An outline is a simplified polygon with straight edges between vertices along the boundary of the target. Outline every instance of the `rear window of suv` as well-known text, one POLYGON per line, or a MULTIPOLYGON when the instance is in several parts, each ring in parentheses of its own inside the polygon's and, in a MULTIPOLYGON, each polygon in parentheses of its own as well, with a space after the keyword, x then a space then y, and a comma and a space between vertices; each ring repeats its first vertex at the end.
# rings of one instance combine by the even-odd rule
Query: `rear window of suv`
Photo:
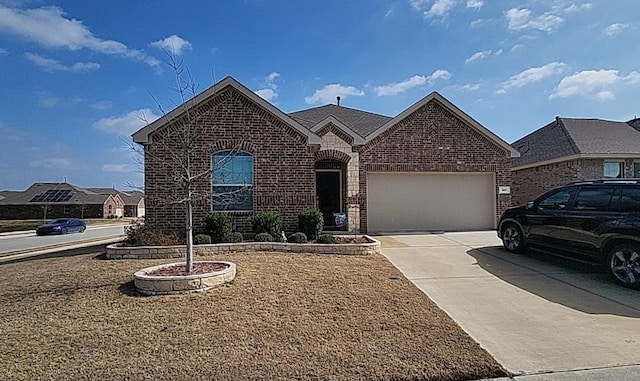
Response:
POLYGON ((625 211, 640 211, 640 187, 636 186, 632 186, 628 187, 623 187, 621 196, 619 208, 625 211))
POLYGON ((593 210, 600 211, 611 210, 611 201, 616 188, 610 187, 597 186, 595 187, 582 187, 576 196, 574 208, 576 210, 593 210))

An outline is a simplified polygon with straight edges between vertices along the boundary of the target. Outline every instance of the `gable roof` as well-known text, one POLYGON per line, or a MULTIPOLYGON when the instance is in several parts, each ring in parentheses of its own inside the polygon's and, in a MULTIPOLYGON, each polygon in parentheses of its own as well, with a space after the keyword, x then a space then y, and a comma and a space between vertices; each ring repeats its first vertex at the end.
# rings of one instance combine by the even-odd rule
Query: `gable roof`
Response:
MULTIPOLYGON (((307 128, 304 127, 298 122, 241 84, 232 77, 228 76, 221 81, 213 85, 188 101, 195 105, 199 105, 205 103, 211 99, 217 94, 224 91, 226 88, 231 87, 235 89, 262 108, 289 125, 306 137, 308 144, 320 144, 321 139, 307 128)), ((141 144, 148 143, 150 134, 164 126, 171 121, 181 117, 185 111, 181 105, 139 130, 132 135, 134 142, 141 144)))
POLYGON ((434 91, 418 101, 398 115, 388 121, 371 134, 367 136, 367 142, 372 140, 400 122, 404 119, 408 117, 431 101, 437 102, 455 116, 489 140, 509 153, 511 157, 519 157, 519 152, 503 140, 460 109, 440 94, 434 91))
POLYGON ((628 124, 632 127, 639 131, 640 131, 640 120, 639 118, 635 118, 631 120, 626 123, 628 124))
POLYGON ((295 112, 289 114, 291 117, 307 128, 311 130, 317 125, 328 118, 332 117, 339 121, 362 137, 365 137, 370 134, 393 118, 387 116, 337 105, 329 104, 322 106, 295 112))
POLYGON ((640 153, 640 132, 627 123, 597 119, 585 119, 557 117, 554 121, 524 137, 514 142, 512 146, 520 152, 521 156, 513 161, 514 169, 539 165, 543 163, 559 161, 585 157, 596 158, 614 158, 637 157, 640 153))
POLYGON ((79 204, 89 205, 104 204, 110 197, 115 199, 120 198, 127 205, 136 205, 145 195, 141 192, 121 192, 116 189, 110 188, 83 188, 67 183, 34 183, 24 191, 4 191, 0 192, 0 205, 25 205, 60 204, 60 205, 79 204), (43 194, 54 191, 60 191, 64 192, 66 197, 58 201, 31 201, 43 194))

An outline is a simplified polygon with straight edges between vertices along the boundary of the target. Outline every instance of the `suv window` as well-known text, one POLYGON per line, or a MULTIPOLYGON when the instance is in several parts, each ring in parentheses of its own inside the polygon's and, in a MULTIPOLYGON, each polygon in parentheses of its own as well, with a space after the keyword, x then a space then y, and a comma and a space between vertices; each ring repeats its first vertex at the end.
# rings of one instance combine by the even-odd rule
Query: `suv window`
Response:
POLYGON ((620 201, 621 203, 621 209, 625 211, 640 211, 640 187, 635 186, 631 187, 623 187, 620 201))
POLYGON ((606 187, 599 186, 595 187, 582 187, 577 194, 574 208, 577 210, 595 210, 602 211, 611 210, 610 205, 615 189, 614 187, 606 187))
POLYGON ((572 195, 575 191, 574 187, 567 189, 561 189, 543 198, 539 201, 537 206, 542 209, 564 209, 567 207, 572 195))

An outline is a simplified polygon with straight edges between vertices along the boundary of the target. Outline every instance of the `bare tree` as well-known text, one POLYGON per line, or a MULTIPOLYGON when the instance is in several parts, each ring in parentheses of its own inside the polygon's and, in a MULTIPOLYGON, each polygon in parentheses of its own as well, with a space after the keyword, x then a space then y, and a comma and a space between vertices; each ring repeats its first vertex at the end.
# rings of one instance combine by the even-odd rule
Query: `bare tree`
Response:
MULTIPOLYGON (((156 98, 152 96, 158 109, 166 120, 161 131, 157 132, 151 144, 160 145, 166 156, 171 157, 171 163, 167 163, 166 170, 171 172, 172 184, 170 189, 163 189, 168 196, 164 203, 168 205, 185 205, 186 251, 186 272, 193 272, 193 209, 196 202, 209 201, 223 209, 246 196, 246 187, 218 187, 218 190, 214 190, 212 175, 215 171, 215 177, 218 182, 229 183, 226 179, 234 175, 230 167, 231 160, 238 152, 238 147, 226 150, 222 157, 217 157, 204 169, 202 165, 202 153, 198 148, 203 136, 198 124, 205 112, 197 103, 197 87, 188 69, 174 53, 165 52, 168 58, 166 62, 174 75, 175 86, 170 89, 179 96, 175 108, 179 109, 179 113, 167 112, 156 98), (200 186, 205 178, 211 185, 205 190, 200 186)), ((140 168, 144 168, 145 161, 152 159, 153 152, 147 147, 128 142, 129 147, 138 154, 134 159, 140 168)), ((148 124, 150 123, 144 115, 140 117, 148 124)), ((210 118, 212 113, 210 109, 206 111, 210 118)), ((141 188, 130 185, 130 187, 141 188)))

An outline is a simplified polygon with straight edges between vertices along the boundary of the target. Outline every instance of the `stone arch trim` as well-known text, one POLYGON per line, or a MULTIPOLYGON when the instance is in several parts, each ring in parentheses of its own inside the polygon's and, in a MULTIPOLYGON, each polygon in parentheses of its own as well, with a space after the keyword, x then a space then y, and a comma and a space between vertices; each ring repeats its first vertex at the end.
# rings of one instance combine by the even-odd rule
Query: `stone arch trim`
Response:
POLYGON ((326 150, 321 150, 314 154, 314 161, 327 160, 329 159, 338 161, 342 163, 347 163, 351 160, 351 156, 344 152, 332 149, 324 149, 326 150))
POLYGON ((217 140, 212 144, 211 149, 213 153, 226 150, 243 151, 253 154, 257 151, 257 147, 253 144, 243 140, 237 139, 224 139, 222 140, 217 140))

